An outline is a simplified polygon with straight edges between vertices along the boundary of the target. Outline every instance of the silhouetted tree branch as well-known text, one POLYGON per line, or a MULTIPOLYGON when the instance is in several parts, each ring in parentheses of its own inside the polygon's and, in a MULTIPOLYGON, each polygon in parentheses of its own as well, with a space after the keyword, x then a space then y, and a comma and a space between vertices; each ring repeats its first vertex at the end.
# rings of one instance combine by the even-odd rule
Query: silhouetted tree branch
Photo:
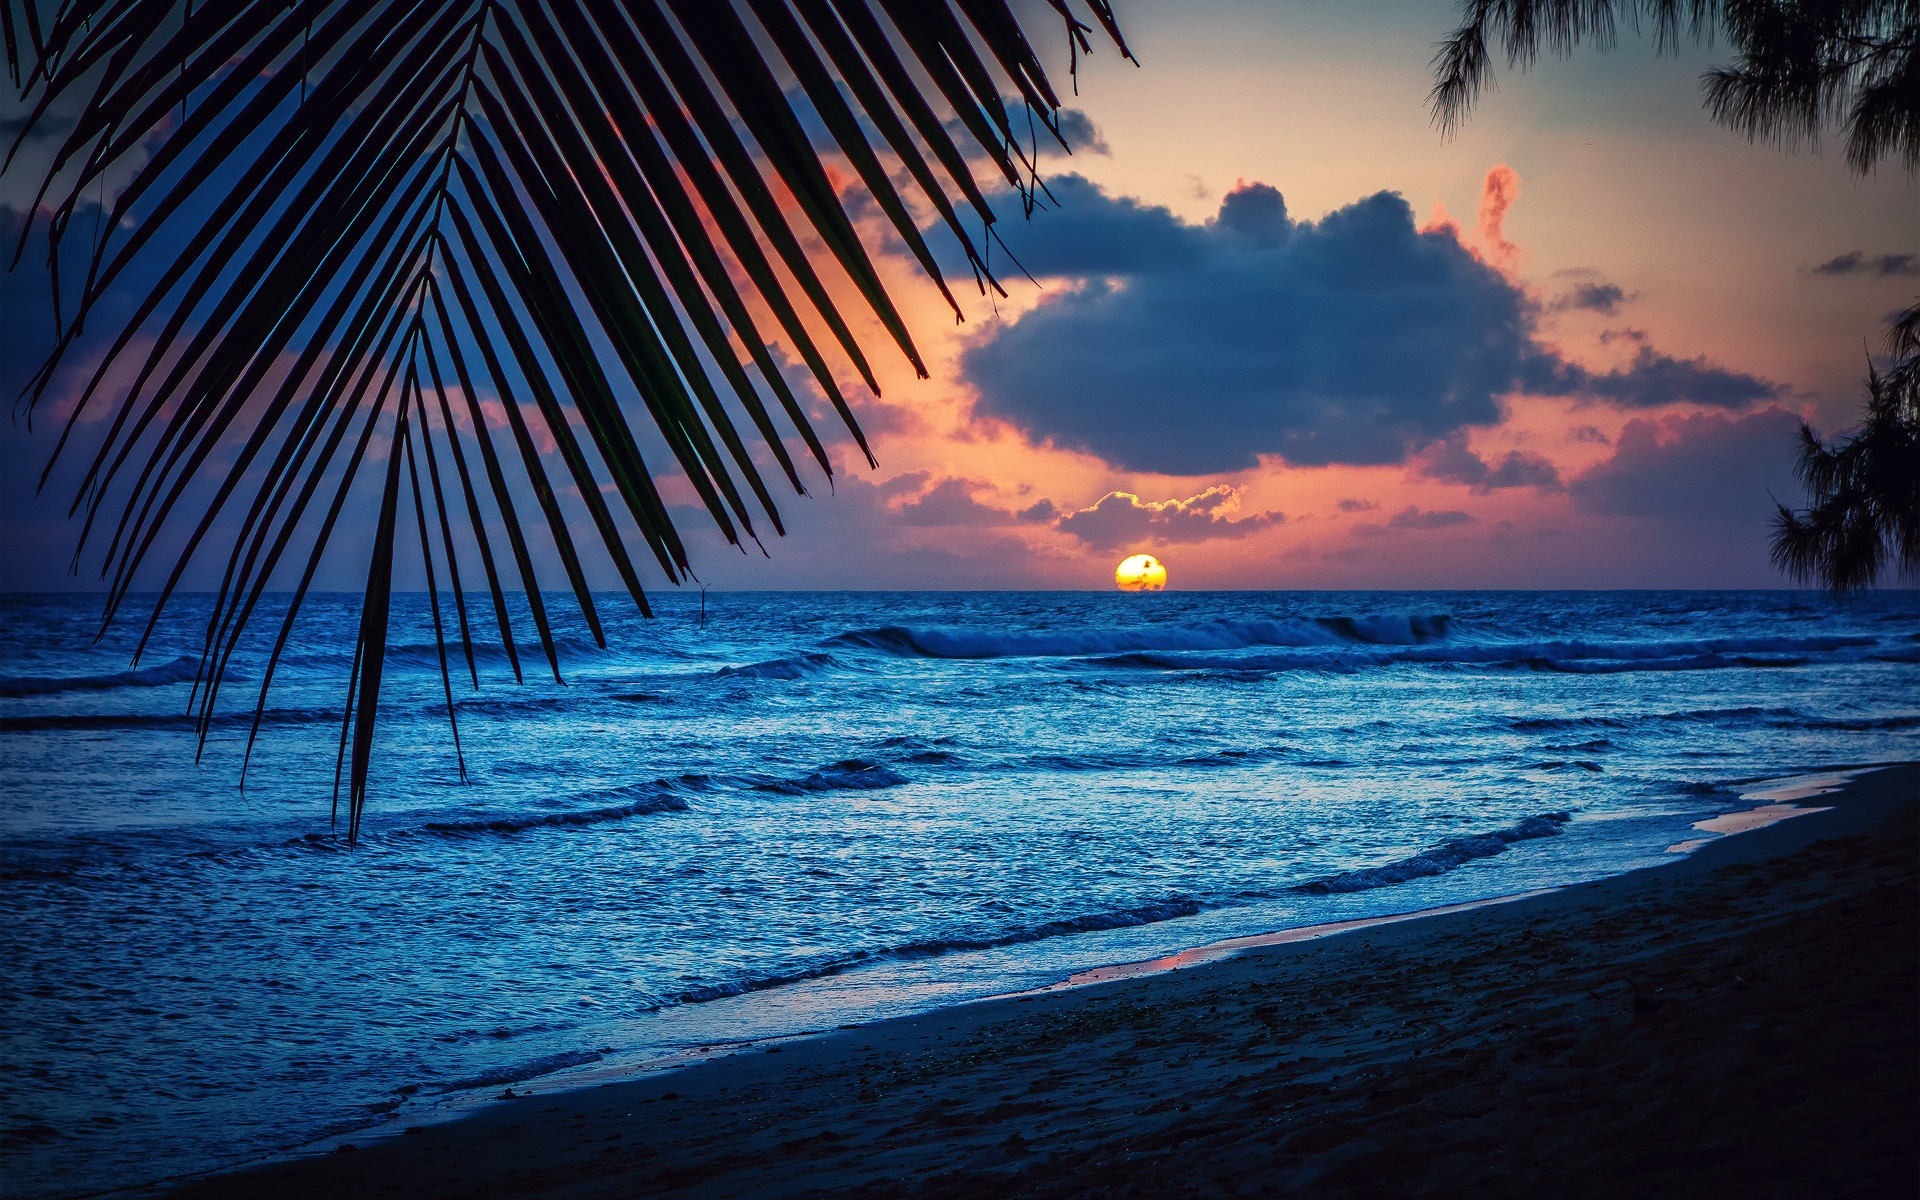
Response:
POLYGON ((1708 71, 1702 79, 1706 107, 1718 121, 1754 140, 1769 140, 1786 148, 1815 144, 1824 128, 1835 124, 1844 129, 1847 161, 1856 172, 1865 173, 1890 156, 1920 171, 1920 4, 1910 0, 1463 0, 1461 26, 1440 44, 1434 62, 1436 81, 1430 99, 1434 119, 1448 135, 1455 132, 1483 91, 1493 86, 1494 45, 1512 67, 1525 69, 1545 50, 1563 58, 1584 42, 1604 51, 1613 47, 1621 21, 1635 28, 1651 24, 1659 52, 1724 35, 1736 55, 1733 64, 1708 71))
POLYGON ((1886 341, 1892 361, 1884 371, 1869 363, 1865 419, 1857 433, 1830 446, 1803 423, 1797 473, 1810 494, 1810 506, 1797 512, 1779 504, 1772 543, 1773 562, 1796 579, 1815 581, 1840 595, 1871 586, 1887 575, 1920 578, 1920 303, 1895 321, 1886 341))

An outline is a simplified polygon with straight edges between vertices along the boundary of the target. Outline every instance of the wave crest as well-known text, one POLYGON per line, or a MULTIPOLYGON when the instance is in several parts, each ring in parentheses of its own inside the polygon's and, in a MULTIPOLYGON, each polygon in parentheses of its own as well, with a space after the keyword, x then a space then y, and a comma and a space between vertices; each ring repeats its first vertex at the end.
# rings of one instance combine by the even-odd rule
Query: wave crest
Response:
POLYGON ((761 662, 739 667, 723 667, 715 672, 715 678, 752 678, 790 680, 815 675, 839 666, 839 661, 829 654, 815 652, 761 662))
POLYGON ((198 659, 182 656, 168 663, 147 668, 107 674, 75 676, 0 676, 0 697, 14 698, 55 694, 77 691, 105 690, 126 687, 153 687, 191 681, 198 670, 198 659))
POLYGON ((1065 918, 1010 930, 996 936, 981 938, 934 938, 866 951, 859 951, 797 971, 705 986, 682 991, 671 996, 671 1002, 694 1003, 830 976, 878 962, 933 957, 955 952, 991 949, 1073 934, 1145 925, 1196 914, 1205 907, 1196 899, 1176 897, 1128 908, 1065 918))
POLYGON ((785 795, 798 795, 835 790, 875 790, 898 786, 911 782, 908 778, 880 763, 865 759, 853 758, 829 765, 797 779, 769 779, 754 784, 756 790, 785 795))
POLYGON ((986 659, 1010 657, 1068 657, 1160 651, 1221 651, 1263 646, 1332 646, 1346 644, 1412 645, 1445 639, 1452 621, 1449 614, 1400 613, 1368 617, 1336 617, 1263 621, 1213 621, 1184 626, 1165 626, 1124 629, 1089 629, 1051 633, 992 633, 950 629, 891 626, 845 632, 826 640, 822 645, 876 651, 896 656, 947 659, 986 659))
POLYGON ((677 794, 676 785, 665 780, 598 792, 583 793, 581 800, 620 799, 624 802, 587 809, 542 814, 424 823, 416 832, 431 835, 456 837, 486 833, 515 833, 534 828, 590 825, 667 811, 687 811, 687 801, 677 794))
POLYGON ((1475 859, 1493 856, 1503 852, 1514 842, 1558 835, 1571 817, 1571 812, 1556 812, 1532 816, 1502 829, 1453 840, 1428 849, 1417 855, 1378 867, 1346 872, 1296 886, 1293 891, 1310 894, 1347 893, 1394 885, 1416 878, 1442 874, 1475 859))

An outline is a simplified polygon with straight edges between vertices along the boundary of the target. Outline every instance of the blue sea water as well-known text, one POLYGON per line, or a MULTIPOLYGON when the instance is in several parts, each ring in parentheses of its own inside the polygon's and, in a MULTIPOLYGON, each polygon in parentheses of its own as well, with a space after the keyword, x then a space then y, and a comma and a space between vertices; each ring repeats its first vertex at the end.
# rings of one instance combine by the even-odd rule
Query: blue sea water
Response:
MULTIPOLYGON (((730 594, 664 597, 653 621, 604 596, 611 649, 597 650, 577 619, 559 631, 565 686, 543 676, 537 644, 519 646, 529 680, 517 686, 498 644, 477 645, 478 691, 452 649, 464 780, 454 754, 424 597, 404 597, 362 844, 350 850, 330 821, 338 723, 358 598, 312 600, 276 677, 243 789, 237 786, 254 691, 233 682, 198 765, 188 704, 206 599, 189 597, 130 673, 131 627, 94 644, 95 598, 0 597, 0 1110, 7 1193, 64 1196, 232 1163, 343 1130, 410 1122, 445 1097, 533 1086, 694 1046, 822 1028, 1059 981, 1073 971, 1273 929, 1514 893, 1659 863, 1695 820, 1739 807, 1738 783, 1818 767, 1920 758, 1920 593, 1884 592, 1842 605, 1812 593, 1315 593, 730 594)), ((234 671, 258 681, 259 646, 234 671)), ((475 636, 495 627, 474 599, 475 636)))

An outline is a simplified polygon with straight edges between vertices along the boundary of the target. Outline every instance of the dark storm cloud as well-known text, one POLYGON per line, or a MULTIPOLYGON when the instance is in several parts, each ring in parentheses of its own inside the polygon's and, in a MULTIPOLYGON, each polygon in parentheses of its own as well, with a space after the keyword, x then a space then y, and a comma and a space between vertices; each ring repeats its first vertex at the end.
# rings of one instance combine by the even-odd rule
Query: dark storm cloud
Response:
POLYGON ((1568 486, 1577 507, 1608 515, 1730 523, 1764 522, 1773 511, 1771 496, 1790 503, 1799 494, 1790 469, 1800 418, 1777 407, 1739 418, 1713 413, 1661 420, 1637 419, 1629 422, 1618 437, 1612 456, 1571 481, 1568 486))
POLYGON ((1303 464, 1396 462, 1414 445, 1500 419, 1496 399, 1529 351, 1527 303, 1518 291, 1447 236, 1417 234, 1406 201, 1384 192, 1311 224, 1291 224, 1277 192, 1269 188, 1236 189, 1213 224, 1191 227, 1164 210, 1105 197, 1083 179, 1055 181, 1066 212, 1030 239, 1039 249, 1019 255, 1034 274, 1079 277, 1085 281, 974 343, 963 355, 963 371, 979 392, 980 410, 1125 468, 1189 475, 1247 468, 1269 453, 1303 464))
POLYGON ((1190 543, 1223 538, 1240 538, 1285 521, 1283 513, 1267 512, 1238 517, 1226 513, 1236 496, 1235 489, 1222 484, 1184 500, 1146 501, 1131 493, 1113 491, 1089 508, 1072 512, 1055 521, 1055 528, 1072 535, 1091 546, 1106 548, 1140 544, 1145 542, 1190 543))
POLYGON ((1485 494, 1493 490, 1517 487, 1535 487, 1545 490, 1561 490, 1561 481, 1557 468, 1547 459, 1517 451, 1510 452, 1496 464, 1490 463, 1472 452, 1463 434, 1445 439, 1421 455, 1420 472, 1424 477, 1446 482, 1468 485, 1475 494, 1485 494))
MULTIPOLYGON (((1533 340, 1539 306, 1518 286, 1444 233, 1417 233, 1411 209, 1399 195, 1382 192, 1314 222, 1292 222, 1278 190, 1246 184, 1227 195, 1215 221, 1190 226, 1165 209, 1106 195, 1084 178, 1068 175, 1049 182, 1063 212, 1007 232, 1017 257, 1035 276, 1064 278, 1036 309, 983 333, 962 355, 962 371, 978 393, 978 412, 1127 469, 1189 475, 1245 469, 1270 454, 1301 465, 1395 463, 1423 445, 1502 419, 1499 396, 1520 387, 1643 408, 1682 400, 1730 408, 1776 394, 1774 386, 1753 377, 1646 351, 1625 369, 1598 374, 1568 362, 1533 340)), ((1531 469, 1521 462, 1500 478, 1517 480, 1531 469)))
POLYGON ((1048 189, 1063 210, 1058 216, 1035 218, 1046 223, 1041 237, 1023 228, 1008 231, 1025 235, 1013 244, 1020 264, 1035 276, 1126 276, 1200 271, 1208 254, 1204 230, 1184 224, 1165 207, 1148 205, 1129 197, 1109 198, 1083 177, 1071 174, 1048 179, 1048 189))
POLYGON ((1920 275, 1920 256, 1910 253, 1892 253, 1869 256, 1860 251, 1851 251, 1810 268, 1811 273, 1832 276, 1861 275, 1885 277, 1920 275))

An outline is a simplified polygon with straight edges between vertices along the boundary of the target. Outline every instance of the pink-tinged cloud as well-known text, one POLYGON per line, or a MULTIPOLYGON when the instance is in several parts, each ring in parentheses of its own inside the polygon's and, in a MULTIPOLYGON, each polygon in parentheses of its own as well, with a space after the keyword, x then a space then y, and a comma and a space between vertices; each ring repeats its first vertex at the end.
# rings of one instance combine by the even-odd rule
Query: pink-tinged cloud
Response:
POLYGON ((1465 239, 1459 223, 1450 215, 1443 202, 1436 200, 1430 217, 1427 222, 1419 227, 1417 232, 1421 234, 1439 234, 1451 237, 1455 240, 1464 243, 1465 239))
POLYGON ((1774 498, 1796 504, 1800 493, 1791 468, 1800 417, 1776 406, 1740 418, 1710 413, 1630 420, 1616 439, 1613 454, 1571 481, 1568 488, 1577 507, 1596 514, 1651 519, 1670 525, 1707 521, 1762 529, 1771 518, 1774 498))
POLYGON ((1478 233, 1483 257, 1492 265, 1509 274, 1516 274, 1524 263, 1524 253, 1520 247, 1506 238, 1503 229, 1504 222, 1520 191, 1520 177, 1504 162, 1489 171, 1484 181, 1478 219, 1478 233))
POLYGON ((1285 521, 1284 514, 1270 511, 1244 516, 1231 515, 1238 509, 1239 492, 1229 485, 1217 485, 1184 500, 1144 501, 1134 493, 1117 491, 1108 493, 1091 507, 1069 513, 1055 521, 1055 527, 1094 547, 1114 548, 1152 543, 1192 543, 1222 538, 1240 538, 1285 521))
MULTIPOLYGON (((942 527, 964 526, 977 527, 1009 524, 1013 515, 1007 511, 980 503, 973 494, 985 486, 979 481, 948 477, 898 508, 901 520, 909 526, 942 527)), ((882 491, 891 490, 896 481, 889 481, 882 491)), ((923 472, 907 478, 925 479, 923 472)))
POLYGON ((1496 463, 1483 459, 1470 449, 1465 434, 1457 434, 1437 442, 1417 457, 1417 473, 1424 478, 1469 486, 1475 494, 1486 494, 1497 489, 1533 487, 1546 491, 1560 491, 1562 486, 1558 469, 1544 457, 1512 450, 1496 463))

